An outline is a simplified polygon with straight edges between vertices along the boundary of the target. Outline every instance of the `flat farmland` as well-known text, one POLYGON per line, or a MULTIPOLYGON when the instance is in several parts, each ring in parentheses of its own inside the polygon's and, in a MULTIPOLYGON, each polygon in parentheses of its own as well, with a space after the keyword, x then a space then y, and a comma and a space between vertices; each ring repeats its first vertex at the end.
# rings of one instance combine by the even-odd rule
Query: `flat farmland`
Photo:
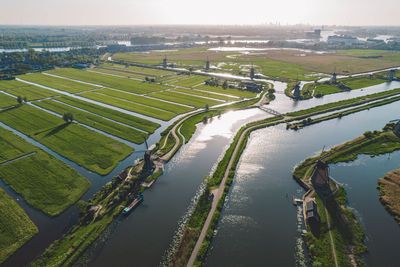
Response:
POLYGON ((236 89, 232 89, 230 88, 224 89, 220 86, 216 87, 214 86, 204 85, 200 85, 193 88, 195 89, 199 89, 201 90, 214 92, 222 94, 226 94, 243 98, 251 98, 256 96, 258 94, 249 91, 236 89))
POLYGON ((202 98, 190 95, 188 95, 173 91, 162 91, 164 92, 159 92, 150 94, 149 96, 174 102, 192 106, 199 108, 204 108, 207 103, 210 107, 211 106, 219 104, 222 104, 223 102, 218 101, 210 99, 202 98))
POLYGON ((0 108, 4 108, 16 105, 18 104, 17 99, 15 98, 0 92, 0 108))
POLYGON ((119 161, 127 157, 133 150, 133 149, 126 145, 113 139, 74 123, 67 124, 60 118, 34 107, 27 105, 23 105, 15 108, 0 112, 0 121, 21 132, 28 135, 49 148, 63 156, 90 170, 98 173, 104 175, 108 173, 117 165, 119 161))
POLYGON ((308 50, 290 49, 269 49, 253 51, 248 51, 248 53, 242 53, 238 51, 211 51, 206 48, 190 48, 171 52, 131 53, 121 53, 114 55, 115 59, 148 64, 161 64, 163 58, 167 55, 168 61, 181 66, 194 66, 198 68, 204 68, 206 59, 208 57, 212 65, 220 65, 222 69, 237 71, 248 72, 249 67, 252 63, 258 71, 268 76, 312 81, 319 77, 323 77, 335 71, 339 74, 352 74, 393 67, 400 66, 400 52, 396 51, 372 50, 340 50, 336 52, 321 53, 308 50))
POLYGON ((98 67, 93 70, 93 71, 100 72, 107 74, 118 75, 118 76, 122 76, 130 78, 133 78, 143 80, 141 81, 145 80, 145 75, 128 72, 123 71, 121 70, 115 69, 112 70, 99 67, 98 67))
POLYGON ((100 85, 107 87, 113 88, 134 93, 139 94, 143 94, 151 92, 159 91, 168 88, 168 86, 161 85, 154 83, 144 82, 126 78, 113 76, 105 74, 102 74, 81 70, 72 69, 68 68, 59 69, 48 71, 48 73, 57 75, 68 78, 100 85))
POLYGON ((11 186, 12 189, 19 194, 33 207, 42 211, 51 216, 56 216, 62 212, 74 203, 87 191, 90 186, 90 182, 78 173, 60 160, 39 149, 36 154, 13 161, 5 165, 0 166, 0 176, 3 181, 11 186))
POLYGON ((0 90, 5 90, 14 88, 30 86, 27 84, 19 81, 13 80, 3 80, 1 81, 0 82, 0 90))
POLYGON ((113 63, 105 63, 100 65, 102 66, 100 67, 114 68, 112 69, 127 71, 125 72, 130 72, 140 74, 146 76, 160 76, 173 75, 176 73, 170 71, 159 69, 155 69, 142 67, 134 66, 127 66, 119 64, 113 63))
POLYGON ((38 233, 38 229, 25 212, 4 190, 0 188, 0 264, 2 263, 11 255, 35 235, 38 233))
POLYGON ((168 111, 165 111, 136 103, 126 100, 124 100, 106 95, 95 92, 86 92, 81 94, 81 96, 103 103, 117 107, 130 111, 138 113, 151 117, 167 121, 171 119, 176 116, 176 114, 168 111))
POLYGON ((0 164, 5 162, 22 156, 28 154, 37 150, 37 147, 34 146, 20 137, 7 130, 0 126, 0 164))
POLYGON ((234 96, 217 94, 211 92, 195 90, 191 89, 181 88, 175 88, 174 91, 186 93, 194 95, 202 96, 217 99, 227 101, 233 101, 238 100, 238 98, 234 96))
POLYGON ((96 92, 123 99, 153 107, 172 112, 176 114, 179 114, 188 112, 192 110, 194 109, 192 108, 183 106, 156 100, 155 99, 151 99, 147 97, 134 95, 132 94, 126 93, 119 91, 108 89, 103 89, 96 91, 96 92))
POLYGON ((175 82, 174 81, 170 83, 172 84, 185 87, 192 87, 197 85, 204 84, 205 81, 210 79, 210 77, 204 76, 196 76, 190 75, 192 76, 187 76, 187 78, 186 79, 182 79, 175 82))
POLYGON ((98 87, 69 80, 60 78, 39 73, 34 73, 36 74, 28 74, 19 76, 20 79, 39 84, 48 87, 56 89, 70 93, 76 93, 84 91, 93 90, 91 89, 99 88, 98 87))
POLYGON ((52 111, 61 115, 68 112, 73 114, 73 119, 81 123, 115 136, 116 136, 134 143, 139 144, 143 143, 145 139, 147 139, 148 135, 140 131, 131 128, 89 113, 66 105, 52 100, 47 100, 43 101, 37 102, 34 104, 45 109, 52 111))
POLYGON ((55 96, 59 95, 61 94, 50 90, 35 86, 31 85, 28 86, 15 88, 6 90, 6 92, 15 96, 27 97, 27 101, 37 100, 55 96))
POLYGON ((57 100, 75 107, 80 108, 107 118, 123 123, 150 133, 154 133, 155 130, 161 126, 157 123, 137 117, 118 111, 100 106, 89 102, 66 96, 58 97, 57 100))

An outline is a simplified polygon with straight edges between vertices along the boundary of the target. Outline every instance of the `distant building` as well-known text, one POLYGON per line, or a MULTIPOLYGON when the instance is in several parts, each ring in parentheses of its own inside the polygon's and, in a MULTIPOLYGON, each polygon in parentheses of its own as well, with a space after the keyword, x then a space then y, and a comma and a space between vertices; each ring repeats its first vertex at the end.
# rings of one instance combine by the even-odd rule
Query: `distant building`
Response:
POLYGON ((309 39, 320 39, 321 37, 321 30, 319 29, 315 29, 314 31, 306 32, 306 38, 309 39))
POLYGON ((320 218, 318 214, 318 209, 317 205, 314 200, 310 200, 306 202, 305 206, 306 212, 305 211, 306 216, 306 220, 309 222, 319 222, 320 220, 320 218))
POLYGON ((151 150, 147 150, 145 153, 144 158, 144 165, 142 171, 143 172, 145 173, 154 169, 154 164, 152 160, 151 159, 151 150))
POLYGON ((163 62, 163 68, 167 68, 167 59, 168 58, 164 57, 163 62))
POLYGON ((388 77, 390 81, 393 81, 396 69, 395 71, 395 69, 391 69, 389 72, 389 73, 388 77))
POLYGON ((328 39, 328 44, 338 44, 347 45, 351 45, 359 43, 359 40, 355 37, 340 35, 335 35, 333 36, 329 36, 328 39))
POLYGON ((252 81, 255 77, 255 70, 253 66, 252 66, 250 70, 250 77, 252 81))
POLYGON ((209 62, 208 57, 207 59, 205 69, 205 70, 209 70, 210 68, 210 60, 209 62))
POLYGON ((314 171, 311 177, 311 182, 315 190, 320 196, 325 198, 330 196, 331 195, 331 191, 329 181, 330 183, 329 170, 329 165, 321 160, 317 160, 315 168, 314 171))
POLYGON ((337 83, 337 75, 335 71, 332 76, 332 81, 333 83, 337 83))
POLYGON ((301 98, 300 89, 300 84, 298 81, 294 87, 293 95, 294 99, 300 100, 299 99, 301 98))
POLYGON ((261 87, 261 86, 253 82, 245 82, 246 89, 247 91, 256 92, 256 93, 260 91, 261 87))

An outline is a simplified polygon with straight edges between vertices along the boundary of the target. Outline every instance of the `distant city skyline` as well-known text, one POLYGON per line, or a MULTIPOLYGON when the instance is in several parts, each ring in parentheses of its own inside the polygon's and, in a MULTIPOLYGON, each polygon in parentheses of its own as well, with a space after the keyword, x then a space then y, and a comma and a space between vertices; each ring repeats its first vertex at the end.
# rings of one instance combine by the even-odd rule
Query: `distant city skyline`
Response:
POLYGON ((36 1, 26 0, 1 0, 2 12, 0 19, 0 24, 25 25, 130 25, 153 24, 224 24, 231 25, 277 23, 283 24, 342 25, 358 26, 371 25, 387 25, 400 26, 400 22, 397 18, 397 12, 400 8, 400 1, 396 0, 365 1, 361 0, 278 0, 250 0, 246 1, 212 0, 195 1, 187 0, 89 0, 40 0, 36 1))

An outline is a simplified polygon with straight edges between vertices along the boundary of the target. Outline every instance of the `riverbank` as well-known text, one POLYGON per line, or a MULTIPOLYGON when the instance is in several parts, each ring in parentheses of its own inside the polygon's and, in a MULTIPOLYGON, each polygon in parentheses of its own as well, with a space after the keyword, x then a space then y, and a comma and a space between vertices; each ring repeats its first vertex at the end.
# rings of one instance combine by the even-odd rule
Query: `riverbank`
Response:
MULTIPOLYGON (((307 224, 308 231, 304 236, 312 264, 321 264, 324 266, 334 266, 332 263, 332 254, 330 250, 325 247, 329 239, 327 233, 332 231, 333 235, 333 241, 339 264, 339 266, 363 266, 360 256, 366 251, 366 247, 362 244, 363 236, 363 231, 356 219, 354 213, 346 207, 347 199, 347 194, 342 186, 333 196, 324 202, 317 194, 314 194, 318 208, 319 217, 321 218, 321 223, 317 225, 313 225, 307 224), (327 228, 325 211, 329 213, 329 219, 331 222, 331 227, 327 228)), ((293 176, 295 180, 307 181, 311 176, 310 170, 317 160, 322 160, 328 164, 353 161, 361 154, 378 155, 395 151, 400 149, 400 138, 393 133, 393 124, 389 124, 380 132, 376 131, 372 132, 365 132, 363 136, 335 147, 328 151, 324 151, 320 155, 307 159, 297 166, 293 172, 293 176)))
POLYGON ((385 208, 394 218, 400 226, 400 169, 392 171, 388 173, 382 178, 378 180, 379 197, 380 201, 385 208))
MULTIPOLYGON (((201 237, 199 230, 195 230, 188 225, 182 238, 179 246, 175 253, 174 259, 172 262, 172 266, 177 266, 184 265, 188 262, 188 266, 195 266, 200 265, 206 254, 212 238, 214 230, 218 220, 220 210, 216 209, 219 205, 221 208, 226 195, 227 194, 221 194, 221 198, 212 200, 213 205, 215 208, 210 210, 210 199, 208 202, 204 201, 196 207, 200 212, 196 213, 194 211, 191 218, 197 217, 198 222, 195 228, 199 228, 199 225, 203 225, 202 228, 203 238, 197 238, 197 242, 195 245, 196 236, 201 237), (193 250, 189 260, 189 253, 193 248, 196 250, 193 250), (207 210, 209 211, 206 218, 207 210)), ((294 118, 287 119, 278 117, 277 121, 270 123, 264 121, 252 123, 244 127, 239 131, 224 157, 217 166, 222 168, 217 170, 207 183, 210 191, 204 190, 203 195, 212 190, 212 186, 219 185, 219 187, 223 186, 225 193, 229 191, 228 179, 233 178, 235 169, 234 161, 238 161, 241 153, 246 145, 247 139, 244 139, 245 135, 249 135, 251 131, 261 128, 293 120, 294 118), (224 183, 212 183, 215 173, 219 173, 219 177, 225 170, 224 183), (241 139, 240 145, 234 140, 241 139), (232 154, 232 150, 236 151, 232 154)), ((354 230, 354 240, 359 240, 357 230, 354 230)), ((346 211, 342 211, 346 213, 350 218, 355 217, 346 211)), ((378 152, 382 153, 382 149, 378 152)), ((203 198, 207 199, 207 195, 203 198)))

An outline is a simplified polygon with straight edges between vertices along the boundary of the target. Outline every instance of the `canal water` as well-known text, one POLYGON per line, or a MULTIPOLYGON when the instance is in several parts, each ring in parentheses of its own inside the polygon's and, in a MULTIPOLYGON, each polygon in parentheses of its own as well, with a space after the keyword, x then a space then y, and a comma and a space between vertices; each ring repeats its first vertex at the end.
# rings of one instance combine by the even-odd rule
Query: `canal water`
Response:
MULTIPOLYGON (((233 111, 225 114, 206 125, 200 124, 197 131, 190 142, 181 148, 175 157, 165 167, 165 172, 158 180, 154 187, 145 192, 145 201, 127 218, 117 218, 95 244, 84 254, 78 264, 87 264, 93 266, 108 266, 116 262, 121 266, 130 266, 133 259, 140 266, 156 266, 161 262, 165 262, 171 254, 171 249, 175 245, 187 217, 191 210, 202 187, 203 177, 211 172, 228 146, 237 130, 248 122, 262 119, 271 116, 263 111, 256 109, 241 111, 233 111)), ((50 218, 39 211, 33 209, 8 187, 4 183, 0 183, 3 188, 16 199, 39 228, 39 233, 5 262, 4 266, 18 266, 27 264, 38 255, 54 240, 58 238, 70 228, 77 220, 77 212, 74 206, 58 217, 50 218)), ((295 102, 282 94, 276 94, 276 99, 268 106, 281 112, 291 111, 311 107, 316 105, 400 87, 398 81, 362 90, 357 90, 299 102, 295 102)), ((276 194, 282 191, 287 202, 286 193, 291 192, 301 193, 294 182, 290 179, 291 167, 309 155, 303 152, 313 153, 321 149, 322 144, 308 144, 304 140, 299 147, 288 147, 289 155, 282 155, 280 148, 274 156, 281 158, 279 170, 287 172, 282 179, 277 179, 276 183, 282 188, 276 194), (293 162, 288 160, 297 154, 297 158, 292 158, 293 162)), ((135 159, 142 157, 142 153, 134 153, 124 160, 107 176, 101 176, 91 172, 61 156, 20 133, 17 133, 29 141, 58 157, 90 180, 93 185, 82 199, 88 199, 122 169, 132 164, 135 159)), ((296 212, 294 207, 289 205, 288 213, 275 212, 269 215, 280 221, 284 230, 288 232, 288 239, 296 235, 296 212), (283 220, 288 224, 288 228, 284 227, 283 220)), ((159 138, 159 133, 167 127, 170 122, 162 125, 149 139, 149 145, 157 142, 159 138)), ((299 138, 307 138, 300 132, 287 132, 282 125, 268 129, 276 129, 299 138)), ((276 147, 276 140, 268 134, 258 137, 264 142, 276 147)), ((258 163, 262 166, 271 166, 270 161, 274 162, 272 155, 258 163)), ((339 135, 334 132, 326 132, 328 128, 322 133, 335 138, 326 140, 334 142, 339 135)), ((364 131, 353 123, 350 128, 354 128, 354 138, 364 131)), ((286 84, 275 81, 275 88, 280 91, 284 90, 286 84)), ((144 150, 144 145, 135 146, 136 151, 144 150)), ((286 247, 294 251, 292 244, 286 242, 286 247)), ((303 130, 319 128, 321 123, 303 130)), ((328 121, 326 125, 335 125, 337 121, 328 121)), ((218 234, 211 252, 218 243, 218 234)), ((206 264, 212 262, 213 252, 206 264)), ((366 123, 365 130, 370 130, 370 125, 366 123)), ((353 115, 342 119, 344 121, 357 115, 353 115)), ((382 124, 392 118, 383 118, 382 124)), ((275 198, 273 205, 286 206, 282 204, 275 203, 275 198)), ((273 204, 263 202, 267 207, 273 204)), ((225 223, 224 217, 219 227, 225 223)), ((223 253, 217 258, 224 258, 223 253)), ((236 191, 233 186, 232 195, 236 191)), ((257 148, 268 154, 264 149, 257 148)), ((228 206, 223 212, 229 211, 228 206)), ((337 144, 343 141, 337 140, 337 144)), ((371 121, 377 122, 376 118, 371 121)), ((233 196, 229 195, 228 200, 233 196)), ((395 103, 388 106, 399 104, 395 103)), ((328 141, 324 142, 329 145, 328 141)))
MULTIPOLYGON (((291 200, 292 195, 302 195, 302 191, 292 178, 292 173, 295 166, 303 160, 320 152, 323 146, 331 147, 352 139, 369 130, 379 130, 390 120, 399 116, 399 102, 364 111, 339 119, 329 120, 297 131, 289 131, 282 125, 259 130, 252 133, 247 146, 239 163, 237 173, 221 214, 221 218, 204 266, 302 266, 304 262, 301 253, 301 237, 297 227, 298 221, 296 209, 291 200)), ((377 180, 387 172, 400 167, 399 153, 395 152, 389 159, 388 155, 372 158, 362 155, 359 160, 349 164, 340 163, 331 168, 331 174, 338 181, 344 183, 348 193, 350 205, 359 217, 365 230, 370 251, 366 256, 367 264, 371 266, 391 266, 400 259, 398 248, 400 244, 400 232, 396 222, 386 212, 378 199, 377 180)))

